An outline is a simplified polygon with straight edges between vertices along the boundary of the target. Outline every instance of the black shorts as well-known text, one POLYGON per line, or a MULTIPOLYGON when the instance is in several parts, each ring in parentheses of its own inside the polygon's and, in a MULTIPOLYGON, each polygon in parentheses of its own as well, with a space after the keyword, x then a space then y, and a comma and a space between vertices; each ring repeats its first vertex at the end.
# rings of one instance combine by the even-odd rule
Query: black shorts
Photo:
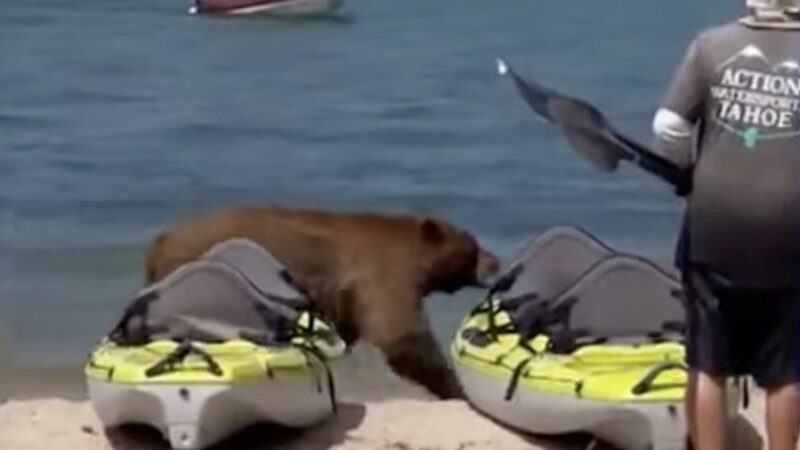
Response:
POLYGON ((687 312, 687 362, 690 368, 715 376, 751 375, 761 388, 775 387, 800 381, 800 313, 800 288, 789 288, 769 290, 728 286, 703 269, 693 268, 683 273, 687 312))

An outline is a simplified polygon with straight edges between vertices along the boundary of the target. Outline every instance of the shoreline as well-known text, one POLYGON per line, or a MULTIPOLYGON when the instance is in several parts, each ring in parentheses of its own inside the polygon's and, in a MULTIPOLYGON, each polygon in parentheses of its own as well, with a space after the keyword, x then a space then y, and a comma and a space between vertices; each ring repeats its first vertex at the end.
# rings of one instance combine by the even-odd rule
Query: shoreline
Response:
POLYGON ((74 365, 60 365, 58 366, 32 367, 0 367, 0 405, 5 401, 24 401, 53 398, 76 401, 88 400, 81 366, 74 365))
MULTIPOLYGON (((339 397, 352 402, 374 402, 392 398, 404 398, 421 400, 434 398, 422 388, 395 375, 384 361, 382 353, 376 348, 366 343, 359 343, 353 349, 346 359, 337 369, 337 393, 339 397)), ((23 401, 56 398, 74 401, 88 400, 82 363, 55 365, 0 365, 0 400, 15 401, 23 401)))

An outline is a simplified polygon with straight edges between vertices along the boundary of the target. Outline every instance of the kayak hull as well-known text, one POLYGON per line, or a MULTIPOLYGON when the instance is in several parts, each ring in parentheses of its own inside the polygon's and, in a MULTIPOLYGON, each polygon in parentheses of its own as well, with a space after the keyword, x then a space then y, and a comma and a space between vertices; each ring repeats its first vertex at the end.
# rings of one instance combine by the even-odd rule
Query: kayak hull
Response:
POLYGON ((504 400, 507 382, 490 378, 460 365, 456 371, 467 393, 470 403, 480 411, 513 428, 535 434, 553 435, 580 432, 587 432, 604 441, 626 450, 647 450, 652 445, 654 450, 672 450, 683 449, 686 433, 684 410, 679 403, 639 404, 613 403, 546 393, 527 389, 518 391, 509 401, 504 400))
MULTIPOLYGON (((623 450, 684 450, 688 429, 683 404, 688 376, 681 363, 684 358, 684 346, 678 342, 642 343, 636 345, 608 343, 583 346, 569 354, 556 354, 548 350, 549 337, 541 335, 520 347, 518 334, 499 335, 497 340, 471 342, 469 331, 485 329, 486 314, 475 314, 463 322, 451 345, 451 353, 457 375, 470 405, 486 415, 512 428, 533 434, 552 435, 588 433, 623 450), (640 392, 636 388, 640 381, 652 376, 649 387, 640 392)), ((732 420, 738 412, 740 391, 732 382, 727 388, 729 416, 732 420)), ((502 313, 496 316, 500 326, 510 319, 502 313)))
MULTIPOLYGON (((205 448, 251 425, 269 423, 298 428, 313 426, 331 416, 336 411, 335 378, 345 350, 344 342, 335 335, 331 335, 330 340, 316 339, 316 351, 298 344, 279 347, 261 346, 245 340, 235 340, 219 343, 196 342, 179 344, 169 340, 157 340, 141 345, 123 346, 106 339, 94 349, 85 367, 86 382, 92 406, 103 425, 108 428, 124 425, 148 425, 160 431, 174 449, 195 450, 205 448)), ((327 326, 318 320, 315 328, 322 331, 327 326)))
POLYGON ((328 418, 333 412, 328 385, 324 381, 324 373, 304 378, 221 384, 137 384, 117 383, 88 379, 88 391, 95 411, 105 426, 112 427, 128 424, 148 425, 158 429, 174 449, 195 450, 205 448, 246 427, 265 422, 291 427, 306 427, 314 425, 328 418))
MULTIPOLYGON (((457 365, 456 370, 471 405, 486 415, 512 428, 533 434, 552 435, 586 432, 623 450, 684 450, 688 431, 682 402, 626 403, 608 402, 554 394, 528 389, 521 389, 507 402, 504 397, 508 382, 491 378, 462 365, 457 365)), ((737 413, 738 390, 733 386, 728 386, 729 419, 735 418, 737 413)))

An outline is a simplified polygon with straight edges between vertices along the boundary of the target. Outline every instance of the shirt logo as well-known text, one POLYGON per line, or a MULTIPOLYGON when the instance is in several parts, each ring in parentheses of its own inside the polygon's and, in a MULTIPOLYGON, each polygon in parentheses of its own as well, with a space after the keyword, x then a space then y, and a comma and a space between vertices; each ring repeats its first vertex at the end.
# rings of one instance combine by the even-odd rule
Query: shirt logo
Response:
POLYGON ((800 135, 800 62, 791 59, 772 64, 760 49, 753 45, 749 45, 716 67, 716 83, 710 87, 711 96, 716 102, 716 110, 713 116, 714 121, 728 131, 739 135, 745 147, 752 148, 756 146, 759 140, 772 139, 784 139, 800 135))

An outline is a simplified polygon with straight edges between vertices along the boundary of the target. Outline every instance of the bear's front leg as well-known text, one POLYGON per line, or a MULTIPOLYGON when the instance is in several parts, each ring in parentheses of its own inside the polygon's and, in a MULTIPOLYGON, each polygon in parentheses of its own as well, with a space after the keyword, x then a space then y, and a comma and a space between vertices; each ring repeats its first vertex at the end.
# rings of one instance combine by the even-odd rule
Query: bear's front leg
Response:
POLYGON ((362 337, 381 349, 390 367, 399 375, 421 385, 441 399, 465 398, 462 387, 441 351, 418 301, 405 301, 397 297, 385 302, 373 298, 368 308, 361 309, 359 324, 362 337))

